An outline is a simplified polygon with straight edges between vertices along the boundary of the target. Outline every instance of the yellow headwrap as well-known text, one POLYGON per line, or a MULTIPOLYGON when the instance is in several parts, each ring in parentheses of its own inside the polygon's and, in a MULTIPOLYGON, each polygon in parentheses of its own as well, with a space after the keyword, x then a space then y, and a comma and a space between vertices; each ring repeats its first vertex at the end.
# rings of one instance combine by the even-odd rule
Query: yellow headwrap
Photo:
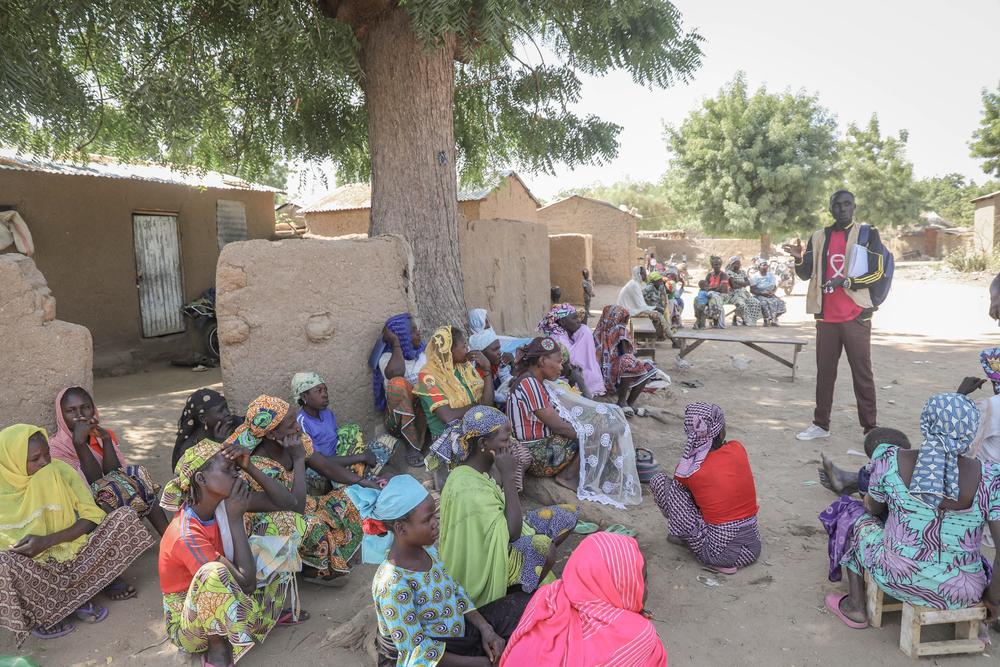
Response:
POLYGON ((196 445, 186 450, 179 460, 175 470, 176 477, 165 485, 160 501, 161 507, 170 512, 177 512, 190 499, 190 492, 191 480, 196 472, 224 448, 222 444, 209 439, 203 439, 196 445))
MULTIPOLYGON (((37 432, 48 438, 46 431, 40 427, 23 424, 16 424, 0 431, 0 550, 6 550, 28 535, 48 535, 70 527, 80 518, 100 523, 106 515, 95 503, 89 489, 75 470, 61 460, 54 460, 31 475, 27 474, 28 440, 37 432)), ((36 556, 36 560, 54 559, 60 561, 73 559, 86 542, 87 535, 59 544, 36 556)))
POLYGON ((482 396, 484 382, 471 362, 455 364, 452 358, 453 339, 451 326, 444 326, 435 331, 425 351, 427 362, 419 376, 420 381, 413 391, 416 395, 430 396, 435 387, 443 394, 451 408, 460 408, 468 406, 473 402, 465 388, 466 386, 476 399, 482 396))

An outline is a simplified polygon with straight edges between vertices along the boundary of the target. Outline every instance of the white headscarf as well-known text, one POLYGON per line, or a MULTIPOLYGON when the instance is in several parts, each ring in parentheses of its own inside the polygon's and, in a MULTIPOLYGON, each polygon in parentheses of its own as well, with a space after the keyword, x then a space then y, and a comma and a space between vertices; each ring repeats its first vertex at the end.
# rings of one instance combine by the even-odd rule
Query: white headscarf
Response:
POLYGON ((646 303, 643 294, 643 284, 641 276, 641 267, 636 266, 632 270, 632 278, 619 292, 617 300, 617 304, 624 307, 628 310, 630 315, 651 311, 653 308, 646 303))

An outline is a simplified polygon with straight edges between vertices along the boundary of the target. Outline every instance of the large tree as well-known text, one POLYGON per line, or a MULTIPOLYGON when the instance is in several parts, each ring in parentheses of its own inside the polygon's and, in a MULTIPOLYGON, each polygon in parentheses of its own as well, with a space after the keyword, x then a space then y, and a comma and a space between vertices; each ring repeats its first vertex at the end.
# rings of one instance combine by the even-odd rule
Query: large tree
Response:
POLYGON ((788 91, 776 94, 763 88, 750 92, 744 75, 740 73, 713 98, 707 99, 678 126, 666 128, 666 140, 671 153, 669 177, 673 199, 682 212, 699 220, 706 231, 727 236, 760 237, 762 252, 768 252, 770 235, 777 232, 808 229, 816 224, 833 158, 836 124, 829 112, 812 96, 788 91))
POLYGON ((579 72, 596 75, 621 68, 639 84, 664 87, 689 75, 700 63, 699 36, 683 29, 679 12, 666 0, 559 1, 423 0, 98 0, 70 3, 50 0, 6 0, 0 3, 0 97, 6 106, 0 117, 0 140, 41 154, 100 152, 126 159, 149 158, 209 168, 231 169, 248 178, 267 173, 274 160, 333 158, 343 179, 372 179, 371 234, 402 233, 414 247, 417 302, 425 324, 461 320, 465 307, 457 235, 457 171, 473 181, 492 168, 506 166, 550 170, 556 161, 571 165, 606 160, 616 154, 619 126, 571 110, 580 97, 579 72))
POLYGON ((970 145, 972 157, 981 158, 985 160, 982 166, 984 172, 989 175, 1000 178, 1000 86, 994 91, 983 89, 982 94, 984 109, 979 128, 974 132, 972 141, 970 145))
POLYGON ((895 227, 916 223, 921 209, 921 199, 913 177, 913 166, 906 158, 905 149, 908 136, 904 129, 895 136, 882 136, 877 117, 874 113, 865 126, 850 124, 838 150, 837 172, 831 187, 844 187, 854 193, 858 204, 857 218, 879 227, 895 227))

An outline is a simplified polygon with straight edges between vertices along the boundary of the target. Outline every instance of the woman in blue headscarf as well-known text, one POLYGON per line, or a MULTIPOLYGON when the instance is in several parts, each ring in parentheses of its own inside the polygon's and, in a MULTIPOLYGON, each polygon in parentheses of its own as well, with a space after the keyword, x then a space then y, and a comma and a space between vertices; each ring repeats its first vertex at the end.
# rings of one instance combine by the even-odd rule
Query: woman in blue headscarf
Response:
MULTIPOLYGON (((832 593, 826 597, 826 606, 851 628, 867 627, 863 570, 867 570, 876 584, 892 597, 908 603, 942 609, 966 608, 982 600, 995 618, 1000 600, 1000 577, 994 576, 990 586, 980 551, 984 529, 988 523, 994 539, 1000 539, 1000 467, 965 456, 976 434, 981 415, 972 400, 959 393, 943 393, 930 397, 922 412, 920 422, 923 441, 919 450, 903 450, 888 444, 879 445, 874 452, 865 513, 855 522, 851 543, 840 563, 849 569, 849 594, 832 593), (884 524, 876 517, 888 510, 888 517, 884 524)), ((994 573, 1000 565, 1000 558, 994 562, 994 573)))
POLYGON ((424 352, 425 346, 412 316, 407 312, 388 319, 381 335, 370 353, 369 364, 372 370, 374 402, 376 410, 384 413, 385 424, 389 433, 407 442, 406 459, 409 465, 416 467, 421 465, 423 460, 422 452, 427 429, 425 416, 414 397, 413 390, 418 381, 418 375, 426 363, 424 352))
POLYGON ((394 476, 381 490, 352 485, 347 492, 363 519, 362 557, 365 563, 380 564, 373 581, 372 592, 377 614, 379 667, 394 665, 406 667, 443 664, 445 654, 483 658, 484 665, 497 663, 530 598, 524 593, 512 594, 478 610, 461 585, 450 576, 433 546, 438 536, 438 522, 434 499, 418 481, 409 475, 394 476))

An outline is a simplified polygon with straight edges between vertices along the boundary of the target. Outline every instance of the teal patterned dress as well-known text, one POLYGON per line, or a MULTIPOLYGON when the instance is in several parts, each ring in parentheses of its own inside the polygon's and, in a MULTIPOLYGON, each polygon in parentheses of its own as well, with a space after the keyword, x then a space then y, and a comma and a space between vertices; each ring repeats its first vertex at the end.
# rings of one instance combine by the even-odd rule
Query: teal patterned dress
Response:
POLYGON ((968 510, 939 512, 911 493, 899 475, 897 460, 897 447, 883 443, 874 452, 869 491, 874 500, 888 505, 888 517, 884 525, 875 517, 866 513, 855 522, 851 544, 840 563, 859 575, 865 568, 884 591, 899 600, 940 609, 964 608, 978 603, 988 583, 988 577, 980 552, 986 522, 1000 520, 1000 466, 982 462, 982 478, 972 506, 968 510))
POLYGON ((432 567, 425 572, 407 570, 385 561, 379 566, 373 579, 372 592, 376 608, 380 644, 391 644, 398 653, 397 663, 398 667, 420 667, 437 665, 446 650, 442 638, 462 638, 465 633, 465 614, 476 608, 461 586, 447 572, 434 547, 425 548, 432 558, 432 567))

